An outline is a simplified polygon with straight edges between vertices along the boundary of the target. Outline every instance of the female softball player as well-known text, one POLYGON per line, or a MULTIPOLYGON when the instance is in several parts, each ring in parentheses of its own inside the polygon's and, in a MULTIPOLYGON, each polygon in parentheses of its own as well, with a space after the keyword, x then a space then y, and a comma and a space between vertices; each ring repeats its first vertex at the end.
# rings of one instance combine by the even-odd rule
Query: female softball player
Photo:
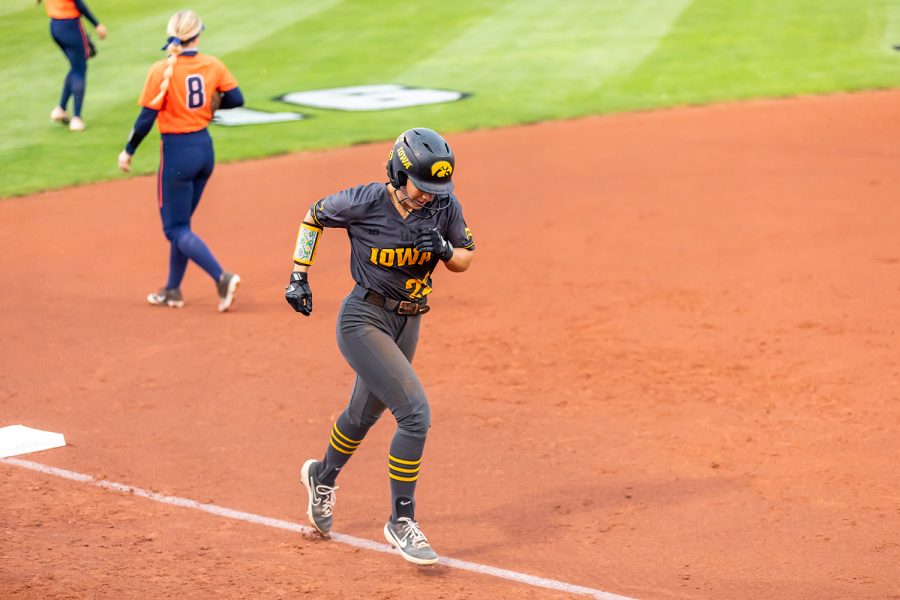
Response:
POLYGON ((437 556, 416 521, 414 495, 431 418, 427 396, 411 364, 417 346, 421 317, 430 310, 426 300, 432 289, 432 275, 439 262, 454 273, 469 269, 475 246, 453 189, 454 155, 445 140, 431 129, 418 128, 405 131, 394 143, 386 166, 389 182, 365 184, 332 194, 314 203, 301 224, 294 254, 294 267, 285 297, 294 310, 308 316, 313 309, 307 271, 315 260, 316 249, 324 227, 346 228, 351 244, 351 273, 356 285, 342 303, 337 326, 337 340, 341 352, 356 373, 356 382, 347 406, 333 426, 323 460, 306 460, 300 475, 308 493, 307 516, 317 531, 327 535, 331 528, 337 476, 386 407, 398 422, 387 459, 391 496, 391 515, 384 528, 385 539, 409 562, 424 565, 436 563, 437 556))
POLYGON ((201 238, 191 230, 191 219, 214 168, 214 149, 207 127, 216 108, 231 108, 243 105, 243 97, 236 80, 221 61, 198 51, 199 36, 204 28, 198 16, 193 11, 179 11, 168 21, 168 40, 164 48, 169 56, 151 66, 139 103, 142 107, 124 149, 118 156, 119 168, 130 172, 132 156, 157 119, 162 141, 162 148, 157 186, 158 202, 165 235, 170 242, 169 276, 166 286, 146 296, 150 304, 180 308, 184 303, 180 287, 189 259, 197 264, 214 279, 220 299, 218 307, 220 312, 227 311, 232 305, 241 278, 236 274, 225 272, 201 238))
POLYGON ((95 52, 81 21, 82 16, 92 23, 100 39, 105 39, 107 34, 105 26, 99 22, 82 0, 45 0, 45 10, 50 19, 50 34, 69 61, 70 69, 65 78, 59 105, 53 108, 51 115, 51 121, 68 124, 70 131, 83 131, 86 126, 81 117, 86 86, 87 61, 95 52), (73 97, 73 114, 71 119, 66 110, 70 97, 73 97))

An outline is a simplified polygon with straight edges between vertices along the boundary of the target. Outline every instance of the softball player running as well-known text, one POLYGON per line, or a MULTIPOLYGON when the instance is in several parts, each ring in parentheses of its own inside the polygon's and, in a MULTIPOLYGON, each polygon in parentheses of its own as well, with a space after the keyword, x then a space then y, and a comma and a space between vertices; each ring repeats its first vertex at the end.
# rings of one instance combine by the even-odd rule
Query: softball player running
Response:
POLYGON ((243 105, 243 98, 236 80, 221 61, 212 56, 200 54, 198 50, 199 37, 204 28, 198 16, 193 11, 179 11, 168 21, 168 40, 164 48, 169 56, 151 66, 139 103, 142 107, 124 149, 118 156, 119 167, 126 172, 131 168, 132 156, 157 119, 162 141, 162 150, 158 174, 157 195, 164 233, 170 242, 169 276, 166 286, 146 296, 150 304, 180 308, 184 303, 180 287, 189 259, 197 264, 214 279, 220 299, 218 308, 221 313, 232 307, 240 279, 237 274, 225 272, 201 238, 191 230, 191 219, 214 168, 214 153, 212 141, 207 129, 216 108, 231 108, 243 105))
POLYGON ((50 19, 50 34, 69 61, 70 69, 65 78, 59 104, 51 112, 51 121, 68 124, 70 131, 83 131, 86 126, 81 117, 86 86, 87 60, 96 53, 81 22, 82 15, 93 24, 100 39, 105 39, 107 34, 105 26, 99 22, 82 0, 45 0, 45 10, 50 19), (73 100, 73 114, 71 119, 66 109, 71 96, 73 100))
POLYGON ((307 517, 319 533, 326 534, 331 530, 337 476, 385 409, 389 409, 398 423, 387 458, 391 497, 391 514, 384 528, 385 539, 408 561, 425 566, 439 560, 416 521, 414 495, 431 418, 426 393, 411 365, 417 344, 421 319, 431 308, 426 304, 436 266, 442 262, 449 271, 462 272, 470 267, 475 246, 453 188, 454 155, 445 140, 431 129, 418 128, 405 131, 394 143, 387 164, 388 183, 369 183, 341 191, 315 202, 300 226, 294 256, 294 267, 285 297, 294 310, 308 316, 313 308, 307 273, 315 258, 317 246, 324 227, 346 228, 351 244, 351 273, 356 285, 342 303, 337 325, 337 340, 341 352, 356 373, 356 382, 348 404, 333 426, 323 460, 308 459, 301 469, 301 479, 308 492, 307 517))

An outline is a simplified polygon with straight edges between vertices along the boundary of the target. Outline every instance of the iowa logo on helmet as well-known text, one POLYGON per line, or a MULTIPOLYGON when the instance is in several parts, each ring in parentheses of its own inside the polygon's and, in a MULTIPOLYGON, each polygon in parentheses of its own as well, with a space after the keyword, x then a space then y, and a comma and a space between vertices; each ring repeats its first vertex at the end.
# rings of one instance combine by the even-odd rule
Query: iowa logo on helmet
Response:
POLYGON ((446 161, 437 161, 431 165, 431 174, 439 178, 448 177, 452 175, 453 168, 451 164, 446 161))

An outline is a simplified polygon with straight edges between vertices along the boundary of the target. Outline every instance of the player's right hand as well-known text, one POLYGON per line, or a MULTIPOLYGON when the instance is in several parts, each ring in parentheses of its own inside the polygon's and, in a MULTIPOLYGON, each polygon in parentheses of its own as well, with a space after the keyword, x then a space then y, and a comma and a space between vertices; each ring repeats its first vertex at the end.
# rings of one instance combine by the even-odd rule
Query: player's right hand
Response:
POLYGON ((106 27, 102 24, 98 24, 95 29, 100 39, 103 40, 107 37, 107 31, 106 27))
POLYGON ((291 273, 289 284, 286 287, 285 299, 291 305, 294 310, 308 317, 312 310, 312 294, 308 282, 308 273, 295 271, 291 273))
POLYGON ((128 154, 127 150, 123 150, 118 157, 118 165, 121 170, 128 173, 131 169, 131 165, 132 155, 128 154))
POLYGON ((415 247, 420 252, 430 252, 434 254, 443 261, 450 261, 453 257, 453 246, 441 236, 437 229, 431 229, 420 229, 417 237, 415 241, 415 247))

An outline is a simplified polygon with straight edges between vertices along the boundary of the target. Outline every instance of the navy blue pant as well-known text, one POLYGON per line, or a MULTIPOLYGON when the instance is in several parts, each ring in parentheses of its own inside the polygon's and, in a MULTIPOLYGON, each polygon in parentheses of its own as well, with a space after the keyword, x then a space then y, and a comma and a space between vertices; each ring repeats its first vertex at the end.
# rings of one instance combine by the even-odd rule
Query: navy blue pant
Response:
POLYGON ((70 64, 70 69, 65 78, 59 105, 61 108, 66 108, 70 97, 74 96, 73 116, 81 115, 86 86, 87 61, 89 56, 89 50, 88 39, 80 18, 72 19, 50 19, 50 28, 51 36, 66 56, 70 64))
POLYGON ((166 289, 179 289, 189 259, 193 260, 217 282, 222 274, 222 268, 201 238, 191 231, 191 218, 199 203, 204 190, 214 168, 214 153, 212 141, 207 129, 196 132, 184 134, 163 134, 160 167, 158 174, 158 199, 163 228, 166 237, 170 242, 170 255, 169 274, 166 289))

